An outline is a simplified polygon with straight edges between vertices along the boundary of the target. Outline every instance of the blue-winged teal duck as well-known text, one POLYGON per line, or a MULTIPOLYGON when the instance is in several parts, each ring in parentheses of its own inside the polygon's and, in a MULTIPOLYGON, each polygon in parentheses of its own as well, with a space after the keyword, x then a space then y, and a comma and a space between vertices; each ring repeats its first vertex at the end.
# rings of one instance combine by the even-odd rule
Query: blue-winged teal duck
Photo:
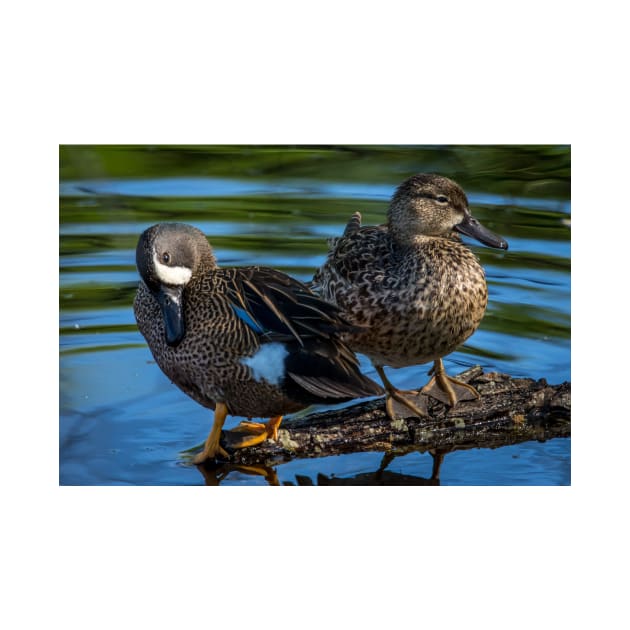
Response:
POLYGON ((172 223, 154 225, 142 234, 137 245, 136 260, 141 279, 134 304, 134 311, 138 326, 160 368, 183 391, 200 404, 214 410, 214 423, 203 450, 195 459, 196 463, 227 454, 220 444, 222 426, 227 414, 270 419, 267 423, 242 422, 234 431, 243 437, 232 446, 240 449, 276 437, 283 414, 297 411, 316 403, 328 404, 384 393, 378 385, 360 373, 356 357, 339 337, 340 331, 354 329, 338 313, 338 308, 323 301, 301 283, 276 270, 258 267, 220 269, 217 265, 212 249, 203 233, 190 225, 172 223))
POLYGON ((393 400, 403 405, 417 415, 425 415, 426 407, 417 391, 401 392, 390 383, 383 370, 383 366, 402 367, 433 361, 432 379, 421 391, 451 405, 479 395, 473 387, 446 376, 441 359, 466 340, 477 328, 485 312, 487 301, 487 288, 484 271, 474 254, 462 243, 459 234, 470 236, 491 247, 507 250, 507 242, 484 227, 471 215, 465 193, 456 183, 445 177, 429 174, 417 174, 403 182, 392 197, 385 225, 361 227, 361 215, 357 212, 351 217, 342 236, 332 240, 326 262, 315 274, 312 287, 325 299, 339 306, 345 318, 364 329, 343 335, 353 351, 365 354, 371 359, 386 388, 386 408, 390 417, 394 419, 393 400))

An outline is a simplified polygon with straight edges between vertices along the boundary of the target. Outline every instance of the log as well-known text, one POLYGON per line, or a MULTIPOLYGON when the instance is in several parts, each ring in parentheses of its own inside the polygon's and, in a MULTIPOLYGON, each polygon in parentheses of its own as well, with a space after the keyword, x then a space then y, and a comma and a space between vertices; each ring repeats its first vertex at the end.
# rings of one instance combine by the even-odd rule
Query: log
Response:
MULTIPOLYGON (((428 417, 405 417, 392 421, 386 414, 383 398, 358 403, 340 410, 333 410, 285 420, 281 426, 277 442, 267 441, 259 445, 232 451, 228 468, 237 468, 247 472, 272 476, 268 481, 273 483, 273 466, 298 458, 310 458, 369 451, 384 451, 386 455, 379 469, 383 483, 396 483, 397 479, 382 478, 395 475, 384 470, 392 457, 412 451, 429 452, 434 455, 434 471, 430 481, 438 478, 440 463, 445 454, 454 450, 477 448, 493 448, 533 440, 544 441, 552 438, 570 436, 570 413, 571 399, 570 382, 550 386, 545 379, 514 378, 502 373, 484 373, 481 367, 475 366, 458 375, 458 379, 473 385, 481 395, 479 399, 461 402, 452 408, 437 400, 425 396, 428 412, 428 417)), ((224 430, 221 443, 229 450, 236 435, 224 430)), ((207 464, 202 467, 216 472, 217 466, 207 464)), ((375 483, 371 477, 366 483, 375 483)), ((362 482, 354 478, 353 484, 362 482)))

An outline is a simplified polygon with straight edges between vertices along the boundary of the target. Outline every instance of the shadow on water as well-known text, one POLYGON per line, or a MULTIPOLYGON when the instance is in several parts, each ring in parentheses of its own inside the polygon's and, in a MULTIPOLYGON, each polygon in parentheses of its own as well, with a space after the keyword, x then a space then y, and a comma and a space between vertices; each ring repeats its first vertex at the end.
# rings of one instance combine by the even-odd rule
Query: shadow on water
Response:
MULTIPOLYGON (((204 147, 62 146, 60 154, 60 483, 69 485, 112 484, 195 484, 209 481, 183 462, 178 454, 206 436, 212 415, 171 385, 157 367, 135 325, 132 304, 138 282, 134 252, 139 234, 149 225, 165 220, 193 223, 207 234, 221 265, 268 265, 307 281, 325 258, 327 238, 339 235, 352 211, 361 210, 365 225, 382 223, 392 191, 403 179, 416 172, 438 172, 457 180, 467 192, 473 212, 481 222, 510 241, 508 253, 498 252, 468 242, 486 270, 490 294, 487 312, 477 333, 444 360, 447 371, 459 371, 478 363, 485 369, 557 383, 570 379, 570 149, 566 146, 329 146, 325 147, 239 146, 204 147)), ((214 474, 218 483, 272 483, 276 475, 279 485, 432 484, 570 484, 570 438, 540 444, 531 443, 489 451, 448 454, 448 474, 434 476, 424 456, 409 453, 381 470, 383 453, 360 453, 313 463, 295 462, 279 466, 275 472, 225 470, 214 474)), ((403 389, 416 388, 428 365, 389 371, 395 384, 403 389)), ((375 378, 371 364, 362 356, 362 371, 375 378)))

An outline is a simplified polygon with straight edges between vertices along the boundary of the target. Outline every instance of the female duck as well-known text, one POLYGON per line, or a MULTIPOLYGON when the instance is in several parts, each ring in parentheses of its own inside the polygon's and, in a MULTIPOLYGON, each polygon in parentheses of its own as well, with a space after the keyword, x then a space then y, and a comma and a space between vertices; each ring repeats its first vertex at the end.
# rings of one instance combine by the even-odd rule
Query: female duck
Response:
MULTIPOLYGON (((313 286, 323 298, 339 306, 345 319, 363 328, 343 335, 352 350, 367 355, 372 361, 386 388, 386 406, 389 417, 394 418, 393 401, 400 403, 417 415, 426 415, 425 411, 393 386, 386 377, 382 366, 401 367, 433 361, 432 379, 421 391, 454 406, 460 400, 479 396, 474 388, 446 376, 441 359, 466 340, 477 328, 484 314, 487 302, 487 287, 483 269, 472 252, 461 243, 459 233, 472 237, 491 247, 507 249, 507 242, 484 227, 471 215, 465 193, 454 181, 438 175, 418 174, 404 181, 396 191, 389 207, 387 224, 361 228, 361 214, 354 213, 342 236, 332 241, 326 262, 315 274, 313 286)), ((417 392, 406 392, 417 396, 418 403, 422 404, 417 392)))
POLYGON ((234 447, 241 448, 276 437, 282 416, 316 403, 328 404, 383 393, 378 385, 360 374, 356 357, 340 339, 339 332, 353 328, 339 316, 337 308, 322 301, 301 283, 276 270, 257 267, 219 269, 209 244, 202 232, 188 224, 156 224, 141 235, 136 249, 136 263, 142 279, 134 303, 134 311, 138 326, 160 368, 181 389, 201 405, 215 410, 213 425, 202 452, 194 459, 196 463, 227 454, 220 444, 221 430, 227 414, 271 419, 265 424, 243 421, 236 430, 244 436, 234 447))

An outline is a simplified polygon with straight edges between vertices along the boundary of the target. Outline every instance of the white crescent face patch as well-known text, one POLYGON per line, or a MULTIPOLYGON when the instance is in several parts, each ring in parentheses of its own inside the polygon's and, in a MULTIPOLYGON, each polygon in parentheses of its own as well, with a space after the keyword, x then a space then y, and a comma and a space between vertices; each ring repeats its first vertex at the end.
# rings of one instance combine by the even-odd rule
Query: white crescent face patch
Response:
POLYGON ((185 267, 170 267, 160 262, 155 252, 153 257, 155 272, 162 283, 170 285, 184 285, 188 283, 192 275, 192 270, 185 267))

